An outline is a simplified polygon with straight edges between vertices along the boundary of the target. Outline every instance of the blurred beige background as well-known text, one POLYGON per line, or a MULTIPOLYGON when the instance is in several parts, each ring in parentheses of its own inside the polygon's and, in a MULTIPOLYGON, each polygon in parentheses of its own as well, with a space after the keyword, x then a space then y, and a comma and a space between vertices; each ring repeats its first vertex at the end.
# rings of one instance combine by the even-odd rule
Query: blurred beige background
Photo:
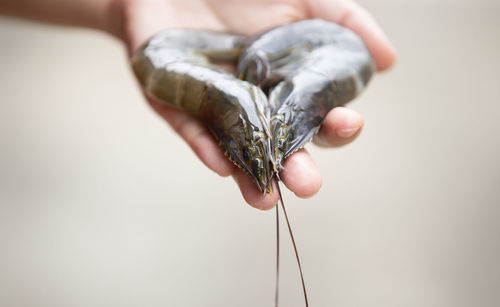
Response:
MULTIPOLYGON (((0 20, 0 306, 272 306, 274 279, 274 211, 261 212, 246 206, 231 178, 220 178, 203 167, 182 141, 146 105, 131 74, 123 47, 114 39, 92 31, 47 26, 4 18, 0 20)), ((367 126, 357 142, 333 151, 309 147, 324 173, 323 189, 317 196, 303 201, 286 192, 285 196, 300 250, 312 306, 429 307, 499 306, 500 298, 500 6, 499 1, 364 1, 360 1, 375 15, 399 50, 399 62, 391 72, 378 75, 364 95, 350 106, 364 114, 367 126)), ((283 231, 281 307, 303 306, 299 277, 288 238, 283 231)))

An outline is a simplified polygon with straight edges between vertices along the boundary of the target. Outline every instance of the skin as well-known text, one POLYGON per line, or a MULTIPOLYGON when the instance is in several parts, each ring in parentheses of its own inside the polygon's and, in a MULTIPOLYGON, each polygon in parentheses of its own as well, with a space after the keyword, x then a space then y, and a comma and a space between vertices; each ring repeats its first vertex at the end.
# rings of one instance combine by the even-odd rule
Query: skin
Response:
MULTIPOLYGON (((395 50, 375 20, 367 11, 351 0, 43 0, 0 0, 0 14, 15 16, 47 22, 93 28, 108 32, 117 37, 125 43, 130 54, 153 35, 161 30, 169 28, 193 28, 217 30, 249 35, 254 34, 275 26, 306 18, 320 18, 338 23, 354 31, 363 39, 375 61, 378 71, 388 70, 395 62, 395 50)), ((233 176, 246 202, 257 209, 269 209, 275 206, 279 194, 263 195, 247 175, 233 165, 223 154, 213 137, 199 121, 182 112, 149 100, 152 107, 189 145, 201 161, 209 168, 221 176, 233 176)), ((299 197, 304 198, 311 197, 319 191, 322 181, 320 172, 306 150, 301 150, 288 157, 280 175, 284 184, 299 197)), ((328 114, 320 131, 314 141, 322 147, 336 147, 350 143, 359 135, 364 123, 362 116, 355 111, 342 107, 337 107, 328 114)))

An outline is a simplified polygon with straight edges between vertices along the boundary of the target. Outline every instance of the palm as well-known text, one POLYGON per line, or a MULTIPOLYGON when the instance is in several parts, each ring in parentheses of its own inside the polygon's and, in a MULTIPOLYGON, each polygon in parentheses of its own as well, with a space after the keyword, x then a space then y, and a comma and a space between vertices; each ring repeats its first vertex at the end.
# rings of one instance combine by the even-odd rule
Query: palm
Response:
MULTIPOLYGON (((124 0, 125 34, 131 53, 156 32, 170 28, 192 28, 216 30, 249 35, 282 24, 305 18, 321 18, 339 22, 357 32, 364 40, 374 57, 379 71, 388 68, 394 60, 394 51, 372 18, 361 8, 349 0, 318 0, 314 2, 305 0, 283 0, 279 1, 265 0, 124 0)), ((230 163, 207 130, 195 119, 178 110, 150 101, 152 106, 184 139, 207 167, 223 176, 231 175, 235 178, 246 201, 254 207, 265 209, 271 208, 276 202, 278 195, 263 195, 254 185, 249 177, 230 163)), ((286 186, 300 197, 307 197, 316 193, 321 185, 321 176, 309 155, 304 151, 299 151, 288 158, 281 176, 286 186)), ((363 124, 361 116, 355 112, 344 108, 336 108, 329 113, 319 134, 319 143, 328 146, 343 145, 353 140, 356 136, 363 124)))
POLYGON ((149 37, 162 29, 171 28, 195 28, 225 31, 242 34, 253 34, 268 28, 306 17, 306 6, 300 1, 291 0, 283 1, 256 0, 252 1, 236 0, 215 0, 151 1, 133 1, 129 10, 130 17, 127 26, 127 35, 133 41, 131 48, 136 48, 149 37))
POLYGON ((264 0, 246 1, 238 0, 234 1, 218 0, 206 0, 212 9, 211 13, 215 15, 220 22, 226 26, 226 30, 232 31, 243 34, 253 34, 269 28, 301 19, 306 18, 306 8, 301 1, 287 0, 289 1, 274 1, 264 0))

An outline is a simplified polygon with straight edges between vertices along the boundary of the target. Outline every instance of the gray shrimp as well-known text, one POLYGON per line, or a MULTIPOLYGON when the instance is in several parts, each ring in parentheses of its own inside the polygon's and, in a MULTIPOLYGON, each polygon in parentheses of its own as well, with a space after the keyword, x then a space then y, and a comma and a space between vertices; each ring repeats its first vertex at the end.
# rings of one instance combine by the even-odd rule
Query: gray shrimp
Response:
MULTIPOLYGON (((191 30, 170 30, 159 33, 133 55, 132 67, 147 96, 167 105, 181 109, 200 120, 212 133, 231 161, 247 172, 263 193, 271 193, 273 179, 279 180, 279 172, 284 159, 307 143, 317 131, 326 115, 332 108, 345 104, 356 97, 367 84, 374 70, 374 64, 367 49, 354 33, 335 24, 320 20, 306 20, 273 29, 249 40, 239 36, 209 31, 191 30), (211 65, 211 61, 235 61, 239 56, 238 75, 241 80, 211 65)), ((300 272, 306 307, 308 302, 302 270, 296 246, 279 187, 277 184, 279 197, 293 245, 300 272)), ((278 273, 275 295, 275 306, 278 306, 278 273)), ((279 251, 279 234, 277 230, 278 246, 279 251)), ((278 219, 278 205, 276 211, 278 219)))
POLYGON ((261 191, 270 193, 275 169, 271 153, 271 138, 269 126, 270 110, 267 97, 260 88, 248 82, 239 80, 232 75, 211 65, 210 61, 236 61, 244 42, 244 38, 240 36, 208 31, 181 29, 175 29, 158 33, 132 56, 132 67, 147 96, 167 105, 181 109, 200 120, 212 133, 230 160, 249 174, 261 191))
POLYGON ((369 52, 359 37, 351 31, 336 24, 318 19, 300 21, 276 28, 255 37, 241 55, 238 65, 238 77, 260 86, 269 94, 269 100, 272 110, 272 117, 270 121, 271 134, 274 138, 271 142, 273 159, 279 170, 284 159, 310 141, 318 130, 326 115, 332 108, 343 105, 355 98, 369 82, 375 67, 369 52))

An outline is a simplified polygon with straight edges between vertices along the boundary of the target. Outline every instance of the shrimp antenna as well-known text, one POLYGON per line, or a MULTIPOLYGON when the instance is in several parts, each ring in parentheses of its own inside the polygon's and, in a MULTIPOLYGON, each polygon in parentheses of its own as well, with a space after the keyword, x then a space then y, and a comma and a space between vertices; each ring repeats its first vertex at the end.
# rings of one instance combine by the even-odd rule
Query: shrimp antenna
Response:
POLYGON ((280 272, 279 274, 280 264, 280 244, 279 223, 279 207, 278 203, 275 205, 276 209, 276 269, 275 296, 275 302, 273 306, 278 307, 279 295, 279 278, 280 272))
MULTIPOLYGON (((279 183, 280 179, 278 174, 274 174, 277 181, 277 190, 279 195, 279 199, 285 218, 294 250, 299 270, 301 279, 304 296, 305 302, 306 307, 308 307, 308 300, 307 295, 306 288, 303 275, 302 268, 297 248, 291 227, 288 216, 286 211, 281 192, 279 183)), ((279 229, 277 232, 277 276, 276 287, 275 306, 277 307, 278 297, 279 265, 279 229)), ((278 203, 276 207, 277 218, 278 216, 278 203)), ((277 229, 280 227, 277 221, 277 229)))

